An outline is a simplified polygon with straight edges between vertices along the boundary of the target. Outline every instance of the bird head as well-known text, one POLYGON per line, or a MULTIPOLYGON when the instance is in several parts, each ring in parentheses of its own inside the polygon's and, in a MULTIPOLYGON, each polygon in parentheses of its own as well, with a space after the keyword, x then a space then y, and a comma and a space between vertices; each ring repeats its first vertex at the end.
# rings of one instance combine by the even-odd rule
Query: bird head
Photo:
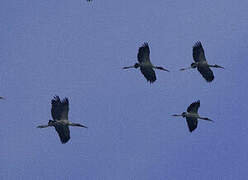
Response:
POLYGON ((197 67, 196 63, 192 63, 191 66, 191 68, 196 68, 197 67))
POLYGON ((51 124, 55 121, 50 120, 49 119, 48 125, 53 125, 51 124))
POLYGON ((134 66, 134 68, 137 68, 141 66, 137 63, 135 63, 134 66))

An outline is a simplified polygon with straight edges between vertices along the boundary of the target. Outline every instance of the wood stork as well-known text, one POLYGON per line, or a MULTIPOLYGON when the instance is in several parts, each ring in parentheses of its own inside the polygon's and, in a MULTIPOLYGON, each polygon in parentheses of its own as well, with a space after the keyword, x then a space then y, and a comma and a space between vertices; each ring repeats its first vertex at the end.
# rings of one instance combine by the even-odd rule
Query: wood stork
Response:
POLYGON ((156 75, 154 70, 152 68, 157 69, 169 72, 170 71, 164 68, 159 66, 155 66, 151 63, 150 58, 150 50, 148 44, 149 43, 145 43, 140 47, 139 48, 137 56, 138 62, 139 63, 135 63, 133 66, 123 67, 123 69, 136 68, 140 68, 141 73, 142 73, 148 82, 153 83, 155 80, 156 82, 156 75))
POLYGON ((184 112, 180 115, 175 114, 171 116, 183 116, 181 117, 186 118, 187 124, 190 132, 194 131, 197 127, 198 121, 198 119, 205 120, 209 121, 214 122, 214 121, 206 117, 203 117, 199 116, 198 111, 198 110, 200 106, 200 100, 199 100, 195 102, 194 102, 187 108, 187 112, 184 112))
POLYGON ((69 141, 70 137, 70 133, 69 126, 75 126, 87 128, 87 127, 78 123, 73 123, 68 120, 69 105, 69 101, 68 98, 65 98, 61 101, 59 97, 60 96, 55 96, 54 99, 51 100, 52 107, 51 109, 51 113, 53 120, 49 120, 48 124, 46 125, 40 125, 36 127, 39 128, 44 128, 53 126, 57 132, 60 138, 62 144, 66 143, 69 141))
POLYGON ((216 65, 209 65, 205 57, 205 55, 203 47, 200 41, 198 41, 194 44, 193 49, 193 58, 195 62, 191 64, 191 67, 186 68, 182 68, 180 69, 181 71, 189 69, 193 69, 197 67, 197 69, 206 81, 209 82, 213 81, 214 77, 214 75, 210 67, 216 68, 220 68, 224 69, 225 68, 221 66, 214 64, 216 65))

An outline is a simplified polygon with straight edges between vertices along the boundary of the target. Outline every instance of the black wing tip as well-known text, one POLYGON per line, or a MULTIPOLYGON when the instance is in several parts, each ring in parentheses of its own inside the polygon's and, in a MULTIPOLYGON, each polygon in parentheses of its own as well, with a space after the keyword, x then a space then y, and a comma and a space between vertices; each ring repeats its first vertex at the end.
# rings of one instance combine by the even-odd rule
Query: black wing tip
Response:
POLYGON ((200 108, 200 100, 198 100, 194 102, 191 104, 195 104, 199 106, 200 108))
POLYGON ((192 112, 193 111, 194 113, 195 109, 197 113, 199 106, 200 108, 200 100, 198 100, 193 102, 188 106, 187 111, 188 112, 192 112))
POLYGON ((63 139, 63 141, 61 138, 61 143, 64 144, 66 144, 70 139, 71 138, 67 139, 63 139))
POLYGON ((201 41, 198 40, 198 42, 197 40, 193 46, 193 48, 202 47, 202 45, 201 41))
POLYGON ((196 41, 194 45, 193 46, 193 50, 202 49, 203 49, 203 47, 201 41, 196 41))
POLYGON ((55 95, 51 101, 52 104, 60 103, 61 101, 60 102, 60 97, 57 95, 55 95))
POLYGON ((194 101, 190 104, 200 104, 200 100, 196 100, 198 101, 194 101))
POLYGON ((196 100, 198 101, 195 101, 195 103, 200 104, 200 100, 196 100))
POLYGON ((189 124, 188 125, 188 129, 191 134, 197 127, 197 125, 193 125, 193 126, 189 124))
POLYGON ((148 77, 144 75, 145 79, 146 77, 147 82, 149 82, 151 84, 155 82, 156 80, 156 76, 154 77, 148 77))
POLYGON ((215 77, 213 71, 208 67, 197 67, 197 69, 203 78, 209 83, 213 81, 215 77))
POLYGON ((200 100, 197 100, 196 103, 198 105, 198 109, 200 106, 200 100))
POLYGON ((149 82, 151 84, 155 82, 156 80, 157 79, 153 80, 155 79, 151 79, 146 81, 149 82))
POLYGON ((69 101, 68 97, 65 97, 62 101, 62 103, 64 103, 68 104, 69 102, 69 101))
POLYGON ((148 45, 149 47, 148 42, 144 42, 142 45, 142 47, 148 47, 148 45))
POLYGON ((146 42, 142 44, 143 45, 139 47, 137 56, 138 60, 138 62, 142 63, 140 62, 148 61, 149 59, 150 50, 149 46, 147 42, 146 42))
POLYGON ((190 129, 189 127, 189 132, 191 133, 197 128, 195 128, 190 129))
MULTIPOLYGON (((52 100, 52 104, 55 103, 61 103, 61 100, 59 96, 57 95, 55 95, 52 100)), ((68 103, 69 101, 68 97, 66 97, 62 100, 62 104, 63 102, 68 103)))
POLYGON ((61 98, 57 95, 54 95, 53 99, 56 100, 57 100, 61 98))
POLYGON ((197 125, 193 125, 193 126, 188 124, 188 129, 191 134, 197 127, 197 125))
POLYGON ((213 81, 214 80, 214 76, 209 77, 204 79, 209 83, 213 81))
POLYGON ((149 48, 149 46, 148 42, 144 42, 139 48, 139 50, 142 50, 146 48, 149 48))

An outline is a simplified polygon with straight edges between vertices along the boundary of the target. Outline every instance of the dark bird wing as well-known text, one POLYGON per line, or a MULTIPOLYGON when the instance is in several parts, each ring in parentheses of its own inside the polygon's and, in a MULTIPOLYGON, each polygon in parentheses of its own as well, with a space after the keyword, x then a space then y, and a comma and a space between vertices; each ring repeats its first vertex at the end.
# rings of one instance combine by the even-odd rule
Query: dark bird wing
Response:
POLYGON ((69 101, 68 98, 66 98, 61 101, 59 97, 60 96, 55 96, 54 99, 53 98, 51 102, 52 106, 51 110, 52 118, 55 120, 68 120, 69 105, 69 101))
POLYGON ((149 81, 150 83, 154 83, 152 82, 156 81, 156 76, 155 72, 152 68, 148 67, 142 67, 141 65, 140 69, 142 73, 148 82, 149 81))
POLYGON ((200 106, 200 100, 199 100, 195 102, 194 102, 191 104, 190 105, 187 109, 187 112, 196 113, 197 113, 200 106))
POLYGON ((198 121, 197 118, 195 118, 189 117, 191 118, 187 117, 186 118, 187 124, 190 132, 191 132, 197 128, 198 121))
POLYGON ((200 66, 196 68, 198 69, 198 70, 203 77, 207 82, 209 82, 213 81, 214 77, 214 75, 211 69, 207 66, 200 66))
POLYGON ((150 50, 148 44, 149 43, 145 43, 139 48, 137 56, 139 63, 145 62, 146 61, 150 61, 149 54, 150 56, 150 50))
POLYGON ((204 50, 200 41, 198 41, 194 44, 193 49, 193 58, 195 62, 204 61, 206 61, 205 54, 204 55, 204 50))
POLYGON ((58 123, 59 124, 56 124, 54 125, 55 129, 57 132, 60 138, 61 143, 63 144, 69 141, 70 137, 70 131, 68 126, 67 125, 63 125, 58 123))

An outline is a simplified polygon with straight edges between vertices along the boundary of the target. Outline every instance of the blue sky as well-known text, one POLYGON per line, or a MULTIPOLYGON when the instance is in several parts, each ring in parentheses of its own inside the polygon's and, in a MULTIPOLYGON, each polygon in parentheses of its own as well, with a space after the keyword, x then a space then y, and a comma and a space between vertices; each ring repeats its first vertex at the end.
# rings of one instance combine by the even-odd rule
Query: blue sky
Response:
POLYGON ((241 0, 237 2, 226 0, 211 1, 207 0, 198 1, 194 0, 184 1, 175 0, 143 1, 106 1, 94 0, 90 3, 83 0, 66 1, 62 0, 41 0, 35 1, 1 0, 0 8, 0 95, 7 99, 0 102, 0 117, 2 124, 0 128, 1 147, 0 152, 0 179, 116 179, 120 180, 183 179, 244 179, 247 175, 248 157, 247 152, 248 122, 246 117, 247 109, 247 77, 248 22, 247 1, 241 0), (77 122, 87 125, 89 129, 71 128, 71 140, 62 146, 54 128, 36 129, 37 125, 46 123, 50 118, 50 100, 56 94, 62 98, 66 96, 70 101, 70 110, 69 117, 72 122, 77 122), (153 84, 148 84, 138 70, 123 71, 121 67, 135 63, 138 49, 145 42, 149 42, 153 64, 163 66, 171 71, 170 73, 157 71, 157 81, 153 84), (192 46, 199 39, 202 43, 209 63, 223 65, 226 70, 214 69, 215 79, 212 83, 207 83, 196 70, 180 72, 180 68, 188 66, 192 63, 192 46), (200 114, 215 120, 215 123, 199 122, 198 128, 192 133, 188 132, 185 119, 172 117, 171 114, 184 112, 189 104, 199 99, 201 101, 200 114))

